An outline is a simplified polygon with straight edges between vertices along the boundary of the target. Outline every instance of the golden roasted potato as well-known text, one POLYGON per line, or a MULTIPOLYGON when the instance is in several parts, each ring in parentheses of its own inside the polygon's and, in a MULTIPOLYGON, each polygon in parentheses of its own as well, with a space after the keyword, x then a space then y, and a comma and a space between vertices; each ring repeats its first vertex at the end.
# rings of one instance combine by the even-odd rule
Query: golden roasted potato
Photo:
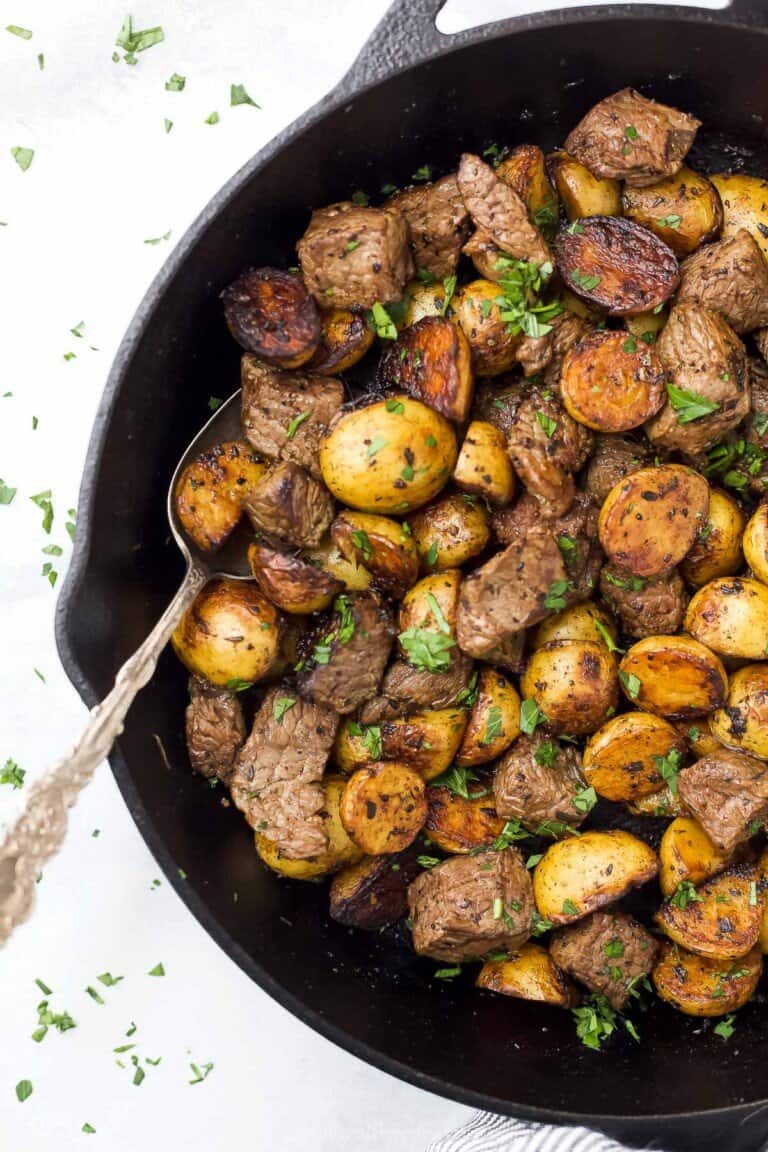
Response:
POLYGON ((627 330, 633 337, 653 346, 667 321, 668 311, 664 308, 658 311, 654 310, 624 317, 624 323, 627 330))
POLYGON ((684 738, 693 752, 696 759, 702 758, 716 752, 722 747, 721 742, 712 734, 707 722, 703 723, 684 723, 677 720, 673 725, 684 738))
POLYGON ((453 477, 454 483, 462 492, 481 496, 494 506, 499 507, 509 503, 515 492, 515 477, 510 458, 507 452, 505 436, 497 427, 487 421, 473 421, 467 429, 455 467, 453 477))
POLYGON ((329 536, 315 548, 304 550, 302 555, 332 577, 342 582, 347 591, 364 591, 370 587, 372 582, 371 572, 366 568, 358 565, 346 558, 329 536))
POLYGON ((630 890, 653 879, 658 870, 658 860, 654 851, 643 841, 623 830, 589 831, 579 836, 557 841, 550 846, 533 872, 534 897, 539 914, 555 926, 570 923, 607 904, 615 902, 630 890))
MULTIPOLYGON (((744 530, 742 543, 745 559, 755 577, 768 586, 768 502, 762 502, 749 520, 744 530)), ((728 572, 719 572, 712 575, 729 575, 736 571, 735 567, 728 572)))
POLYGON ((638 470, 625 477, 611 489, 601 508, 598 527, 600 542, 610 559, 636 576, 647 577, 671 571, 689 552, 701 527, 705 524, 709 505, 709 485, 700 474, 683 465, 666 464, 638 470))
POLYGON ((655 916, 656 923, 674 942, 699 955, 717 958, 732 959, 744 956, 753 949, 758 939, 765 902, 761 874, 756 866, 748 864, 737 864, 706 881, 696 889, 695 897, 676 903, 669 901, 663 904, 655 916))
POLYGON ((498 375, 509 370, 515 362, 517 350, 522 334, 510 332, 510 325, 502 319, 503 299, 498 284, 488 279, 476 279, 459 289, 452 300, 456 319, 469 342, 474 370, 477 375, 485 377, 498 375))
POLYGON ((460 327, 441 315, 423 318, 413 325, 403 329, 382 355, 376 376, 382 388, 397 388, 428 405, 447 419, 462 424, 468 416, 473 395, 474 383, 469 342, 460 327))
POLYGON ((523 144, 515 148, 496 168, 496 175, 516 191, 525 204, 532 221, 546 238, 551 238, 557 226, 558 216, 558 199, 547 172, 545 157, 540 148, 534 145, 523 144))
POLYGON ((322 375, 335 375, 346 371, 359 361, 371 347, 375 338, 375 332, 367 322, 364 313, 340 308, 335 308, 323 313, 321 317, 320 342, 308 366, 312 372, 322 375))
POLYGON ((422 568, 428 571, 440 571, 461 566, 484 550, 490 538, 490 528, 487 510, 483 502, 469 494, 454 493, 443 497, 409 518, 409 523, 422 568))
POLYGON ((512 683, 500 672, 493 668, 483 667, 478 674, 475 699, 463 739, 455 758, 456 764, 462 767, 471 767, 491 762, 496 759, 510 746, 520 733, 520 697, 512 683))
POLYGON ((332 540, 344 557, 352 563, 363 566, 370 571, 373 584, 394 597, 400 597, 418 579, 419 561, 416 545, 406 526, 384 516, 346 510, 338 515, 332 524, 330 531, 332 540))
POLYGON ((695 638, 720 655, 754 660, 766 657, 768 645, 768 587, 758 581, 745 578, 726 577, 710 581, 695 594, 689 604, 684 623, 687 630, 695 638))
POLYGON ((599 216, 620 216, 622 212, 620 182, 612 179, 598 179, 584 166, 564 151, 552 153, 547 159, 548 168, 569 221, 573 222, 584 217, 599 216))
POLYGON ((409 867, 405 858, 392 855, 367 856, 336 873, 330 885, 330 914, 333 919, 347 926, 375 932, 407 915, 407 884, 419 871, 418 867, 409 867))
POLYGON ((640 708, 668 718, 688 721, 704 715, 723 705, 727 688, 727 677, 720 659, 706 647, 696 640, 684 635, 670 636, 657 635, 641 639, 628 650, 620 663, 619 676, 624 695, 640 708))
POLYGON ((452 474, 457 455, 456 435, 450 423, 428 406, 404 394, 400 394, 349 411, 340 416, 319 444, 319 462, 323 480, 333 495, 343 503, 358 510, 376 513, 402 513, 421 506, 437 495, 452 474))
MULTIPOLYGON (((455 637, 455 627, 462 573, 458 568, 423 576, 405 595, 400 603, 398 621, 401 634, 415 628, 455 637)), ((401 641, 401 650, 404 656, 408 656, 407 648, 401 641)))
POLYGON ((323 778, 324 802, 323 823, 328 836, 328 847, 315 857, 296 859, 285 856, 275 843, 257 831, 255 835, 255 843, 258 854, 264 863, 275 872, 292 879, 310 880, 334 872, 361 859, 363 853, 346 833, 340 818, 340 804, 345 783, 342 777, 329 775, 323 778))
POLYGON ((427 814, 424 827, 429 840, 441 850, 451 854, 465 854, 489 847, 501 834, 506 822, 496 813, 491 790, 482 788, 475 796, 471 791, 467 799, 448 788, 440 786, 432 786, 427 789, 427 814))
POLYGON ((583 601, 545 618, 533 631, 530 646, 531 650, 535 650, 555 640, 578 640, 602 643, 612 651, 617 639, 617 631, 615 622, 607 610, 591 601, 583 601))
POLYGON ((203 452, 182 471, 174 491, 174 508, 184 531, 201 551, 212 552, 221 546, 240 521, 246 499, 258 484, 266 470, 266 465, 259 461, 248 444, 242 441, 230 441, 221 443, 203 452))
POLYGON ((726 868, 730 857, 716 847, 702 827, 693 817, 679 816, 666 827, 659 846, 660 865, 659 884, 664 897, 671 897, 683 881, 696 886, 726 868))
POLYGON ((232 336, 245 350, 285 369, 297 368, 312 358, 320 339, 320 314, 314 298, 308 291, 300 274, 275 268, 266 267, 247 271, 221 293, 227 325, 232 336))
POLYGON ((744 534, 745 518, 741 508, 731 496, 720 489, 710 487, 708 516, 698 533, 692 547, 682 563, 681 570, 687 582, 695 587, 700 587, 717 577, 733 575, 743 566, 742 538, 744 534))
POLYGON ((768 258, 768 181, 761 178, 736 172, 713 175, 709 178, 720 196, 723 209, 723 222, 721 238, 725 240, 732 238, 742 228, 750 232, 762 250, 764 255, 768 258))
POLYGON ((344 772, 351 773, 366 764, 382 760, 395 760, 406 764, 417 771, 428 781, 442 774, 450 766, 461 744, 469 717, 466 709, 456 706, 443 709, 425 711, 367 726, 349 718, 340 724, 332 753, 333 762, 344 772))
POLYGON ((574 419, 592 429, 608 433, 620 432, 639 427, 659 411, 666 399, 665 383, 666 373, 658 354, 647 344, 624 332, 603 330, 593 332, 575 343, 566 354, 561 371, 560 388, 564 405, 574 419))
POLYGON ((452 312, 450 301, 446 306, 446 289, 443 281, 425 282, 421 280, 415 280, 408 283, 404 291, 402 321, 398 326, 400 330, 415 324, 426 317, 444 316, 452 312))
POLYGON ((679 258, 688 255, 704 243, 717 237, 723 224, 723 210, 719 194, 708 178, 684 166, 675 174, 643 187, 624 186, 622 198, 624 215, 655 233, 679 258))
POLYGON ((768 663, 749 664, 730 675, 726 699, 723 707, 715 711, 710 718, 710 727, 713 734, 722 744, 768 760, 768 663))
POLYGON ((520 682, 523 696, 534 701, 547 718, 550 728, 556 732, 574 736, 595 732, 615 710, 618 699, 617 664, 604 643, 597 639, 595 641, 557 640, 547 643, 532 653, 520 682))
POLYGON ((171 641, 176 654, 190 671, 219 686, 256 682, 265 676, 279 653, 281 621, 278 611, 253 582, 221 577, 208 582, 185 613, 172 636, 171 641))
POLYGON ((261 541, 256 541, 248 547, 248 562, 257 584, 272 603, 285 612, 302 615, 320 611, 328 607, 335 595, 344 590, 344 585, 328 573, 294 554, 280 551, 261 541))
POLYGON ((553 243, 553 248, 557 269, 568 287, 591 303, 607 310, 611 315, 622 316, 646 312, 660 306, 672 296, 679 283, 679 267, 673 252, 651 232, 623 217, 602 215, 582 218, 559 231, 553 243))
POLYGON ((584 749, 582 767, 585 780, 600 795, 612 801, 633 801, 659 791, 665 784, 660 771, 660 762, 670 757, 679 767, 685 750, 685 742, 668 722, 654 715, 640 711, 633 711, 612 718, 590 737, 584 749))
POLYGON ((399 852, 413 842, 424 824, 427 813, 426 789, 422 776, 410 766, 394 761, 383 761, 358 769, 345 782, 340 804, 340 818, 345 830, 357 846, 368 855, 387 854, 399 852))
POLYGON ((752 950, 735 962, 700 956, 666 940, 662 945, 658 960, 650 976, 659 997, 687 1015, 699 1017, 714 1017, 733 1012, 742 1007, 753 995, 762 973, 762 957, 758 949, 752 950))
POLYGON ((672 818, 684 814, 684 809, 678 794, 666 787, 656 792, 638 798, 633 801, 628 802, 627 807, 632 814, 642 816, 651 816, 659 818, 672 818))
POLYGON ((546 949, 530 940, 506 959, 485 961, 476 980, 476 987, 522 999, 546 1003, 557 1007, 570 1008, 576 1003, 578 998, 574 987, 553 961, 546 949))

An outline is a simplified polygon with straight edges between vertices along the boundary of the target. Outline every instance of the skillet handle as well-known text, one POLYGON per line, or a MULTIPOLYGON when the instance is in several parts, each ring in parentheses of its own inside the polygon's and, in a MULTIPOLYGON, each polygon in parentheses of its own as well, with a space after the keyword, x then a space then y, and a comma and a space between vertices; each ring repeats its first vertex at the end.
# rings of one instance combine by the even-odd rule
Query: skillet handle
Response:
POLYGON ((768 0, 731 0, 729 7, 726 11, 735 18, 738 22, 750 24, 759 27, 768 27, 768 0))
POLYGON ((124 720, 135 697, 153 675, 159 658, 181 618, 210 576, 204 568, 191 564, 177 593, 145 641, 118 671, 113 688, 104 700, 92 710, 89 722, 79 741, 30 791, 25 808, 0 847, 0 945, 6 942, 16 926, 26 919, 32 909, 37 878, 43 866, 61 847, 67 828, 67 811, 75 802, 79 793, 90 781, 98 765, 105 759, 123 728, 124 720))
POLYGON ((356 59, 335 90, 334 96, 352 95, 364 88, 410 65, 422 62, 439 53, 455 41, 456 37, 440 34, 434 21, 446 0, 394 0, 364 45, 356 59))

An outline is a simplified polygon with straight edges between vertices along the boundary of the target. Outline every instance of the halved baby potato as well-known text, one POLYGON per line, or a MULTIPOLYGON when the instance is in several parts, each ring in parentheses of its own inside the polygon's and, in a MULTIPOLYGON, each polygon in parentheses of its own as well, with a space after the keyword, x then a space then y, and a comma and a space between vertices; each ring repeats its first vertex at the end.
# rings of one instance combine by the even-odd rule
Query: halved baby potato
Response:
MULTIPOLYGON (((462 574, 459 569, 451 569, 422 577, 404 596, 399 607, 399 628, 402 633, 412 628, 441 633, 454 637, 462 574)), ((407 656, 407 652, 403 648, 403 654, 407 656)))
POLYGON ((612 801, 634 801, 643 796, 658 792, 665 784, 659 770, 659 762, 674 752, 679 764, 686 749, 685 742, 668 722, 652 714, 640 711, 633 711, 612 718, 590 737, 584 749, 582 767, 585 780, 598 794, 612 801))
MULTIPOLYGON (((743 534, 743 545, 744 555, 749 566, 757 579, 768 586, 768 502, 763 501, 759 506, 746 525, 743 534)), ((727 575, 732 573, 718 573, 715 575, 727 575)))
POLYGON ((201 551, 212 552, 222 545, 240 521, 246 500, 264 475, 267 466, 258 459, 248 444, 242 441, 226 441, 204 451, 182 471, 174 492, 175 510, 184 531, 201 551))
POLYGON ((649 345, 655 344, 667 321, 668 313, 665 308, 624 317, 624 323, 627 331, 635 338, 649 345))
POLYGON ((279 654, 281 619, 276 608, 253 582, 221 577, 208 582, 185 613, 170 640, 177 655, 190 671, 219 686, 226 687, 231 681, 255 683, 267 674, 279 654))
POLYGON ((440 571, 450 568, 458 568, 484 550, 490 538, 490 527, 487 509, 481 500, 468 494, 452 493, 439 499, 433 504, 413 515, 408 521, 423 570, 440 571))
POLYGON ((372 346, 376 334, 366 320, 365 313, 348 309, 334 308, 322 313, 320 339, 319 344, 309 364, 311 371, 320 375, 334 375, 345 372, 360 360, 372 346))
POLYGON ((485 377, 498 375, 509 370, 515 364, 517 349, 521 339, 520 333, 510 332, 510 325, 502 319, 503 299, 499 285, 492 280, 479 278, 460 288, 453 299, 455 317, 470 345, 473 367, 476 375, 485 377))
POLYGON ((759 949, 753 949, 734 962, 697 955, 669 941, 664 941, 651 977, 658 996, 686 1015, 698 1017, 714 1017, 733 1012, 742 1007, 752 997, 762 973, 762 958, 759 949))
POLYGON ((701 527, 705 524, 709 506, 709 486, 703 476, 689 468, 677 463, 641 469, 625 477, 611 489, 603 504, 599 515, 598 532, 604 550, 613 562, 637 576, 647 577, 670 572, 689 552, 701 527))
POLYGON ((495 169, 497 176, 514 189, 523 201, 533 222, 546 238, 551 238, 557 226, 558 216, 558 204, 557 195, 548 176, 545 157, 541 149, 537 145, 523 144, 515 148, 495 169))
POLYGON ((615 658, 609 653, 605 644, 598 641, 556 640, 544 645, 532 653, 521 679, 521 690, 524 697, 535 701, 553 731, 571 735, 581 735, 595 732, 615 710, 618 699, 617 668, 615 658))
POLYGON ((496 508, 510 503, 515 491, 515 477, 503 432, 488 421, 472 421, 466 431, 454 470, 453 478, 455 486, 463 492, 482 497, 496 508))
POLYGON ((545 948, 538 944, 529 941, 506 959, 489 960, 484 963, 476 980, 476 987, 525 1000, 541 1002, 563 1008, 570 1008, 579 1000, 574 987, 554 962, 545 948))
POLYGON ((452 854, 466 854, 490 847, 501 834, 506 821, 497 815, 490 789, 484 790, 468 799, 445 787, 432 786, 427 789, 427 814, 424 827, 430 841, 442 851, 452 854))
POLYGON ((400 331, 427 317, 443 316, 452 311, 450 303, 446 306, 446 293, 444 281, 425 282, 421 280, 415 280, 408 283, 404 291, 402 324, 397 325, 400 331))
POLYGON ((666 636, 659 635, 642 638, 628 650, 620 663, 619 676, 622 688, 628 699, 638 707, 673 720, 688 720, 703 716, 722 706, 727 692, 727 676, 721 661, 708 647, 693 638, 683 635, 666 636))
POLYGON ((530 647, 535 650, 555 640, 578 640, 602 643, 612 651, 604 636, 607 636, 615 646, 618 636, 615 622, 609 612, 592 601, 583 601, 545 618, 533 631, 530 647))
POLYGON ((768 259, 768 181, 762 178, 735 172, 710 176, 711 182, 719 194, 723 209, 723 224, 721 237, 724 241, 733 237, 743 228, 750 232, 762 250, 764 255, 768 259))
POLYGON ((712 734, 708 722, 684 722, 676 721, 674 725, 679 734, 684 737, 695 758, 699 759, 713 754, 721 749, 721 742, 712 734))
POLYGON ((675 174, 643 187, 624 186, 622 198, 624 215, 652 231, 671 248, 678 257, 683 257, 694 251, 702 244, 718 236, 723 223, 723 209, 717 190, 708 178, 684 166, 675 174))
POLYGON ((710 718, 710 727, 713 734, 722 744, 768 760, 768 663, 746 665, 733 672, 729 679, 727 696, 723 707, 715 711, 710 718))
POLYGON ((275 268, 263 267, 245 272, 221 293, 228 328, 235 340, 246 350, 273 364, 289 370, 305 364, 313 355, 319 343, 321 331, 319 310, 313 296, 308 291, 300 274, 275 268))
POLYGON ((665 383, 666 373, 658 354, 646 343, 620 331, 595 331, 575 343, 566 354, 561 371, 560 387, 564 406, 575 420, 591 429, 608 433, 622 432, 639 427, 659 411, 666 399, 665 383))
POLYGON ((330 915, 336 921, 347 926, 369 931, 377 931, 402 918, 407 912, 407 884, 419 871, 418 867, 410 868, 406 857, 385 856, 367 856, 341 869, 333 878, 329 891, 330 915))
POLYGON ((681 565, 681 571, 687 582, 695 587, 700 587, 710 581, 719 577, 732 575, 739 571, 743 564, 742 547, 742 536, 746 549, 745 517, 737 502, 722 489, 710 488, 707 520, 701 527, 693 545, 681 565))
POLYGON ((292 614, 304 615, 323 610, 329 606, 334 596, 345 589, 343 583, 321 569, 293 553, 282 552, 261 541, 256 541, 248 547, 248 562, 257 584, 272 603, 282 610, 292 614))
POLYGON ((555 926, 570 923, 605 905, 620 899, 632 888, 645 884, 655 876, 659 867, 657 855, 645 842, 623 830, 589 831, 579 836, 557 841, 549 847, 533 873, 534 897, 539 914, 555 926))
POLYGON ((700 885, 696 890, 696 898, 688 900, 683 908, 671 902, 664 903, 655 916, 656 923, 674 942, 699 955, 725 959, 743 957, 754 947, 758 940, 765 901, 762 876, 757 866, 738 863, 700 885))
POLYGON ((702 827, 693 817, 679 816, 666 827, 659 846, 660 865, 659 882, 663 896, 671 897, 682 882, 687 881, 695 886, 710 878, 728 866, 729 856, 716 847, 702 827))
POLYGON ((355 720, 348 719, 340 724, 332 752, 332 760, 343 772, 352 773, 358 768, 379 760, 395 760, 406 764, 417 771, 428 781, 442 774, 451 764, 461 744, 468 723, 468 712, 463 708, 457 706, 443 709, 425 711, 371 725, 362 725, 355 720))
POLYGON ((419 564, 416 545, 410 533, 397 521, 384 516, 346 510, 338 515, 330 527, 331 539, 348 561, 370 570, 373 584, 394 597, 401 597, 417 580, 419 564))
POLYGON ((364 591, 370 587, 372 580, 371 572, 366 568, 357 565, 352 561, 348 560, 328 536, 317 547, 304 550, 302 555, 332 577, 340 581, 345 587, 347 591, 364 591))
POLYGON ((257 853, 266 865, 279 874, 292 879, 309 880, 332 873, 345 866, 359 861, 363 854, 359 847, 350 839, 342 824, 340 816, 340 804, 345 782, 344 778, 328 774, 323 780, 324 801, 323 826, 328 836, 328 847, 317 856, 297 859, 284 855, 276 843, 265 837, 263 833, 255 832, 255 842, 257 853))
POLYGON ((754 660, 768 657, 768 586, 748 578, 725 577, 711 581, 699 590, 690 601, 685 618, 685 627, 692 636, 720 655, 754 660))
POLYGON ((470 767, 495 761, 520 735, 520 697, 515 687, 502 673, 493 668, 483 667, 478 674, 475 699, 463 739, 455 759, 456 764, 462 767, 470 767))
POLYGON ((597 178, 584 166, 564 151, 552 153, 547 159, 547 165, 569 222, 592 216, 618 216, 622 215, 621 185, 618 180, 597 178))
POLYGON ((445 317, 434 316, 423 318, 400 332, 397 339, 383 352, 376 376, 382 388, 395 388, 404 390, 410 395, 428 405, 449 420, 462 423, 466 420, 471 405, 474 384, 469 343, 461 328, 445 317))
POLYGON ((345 781, 340 804, 341 823, 351 839, 367 855, 398 853, 412 843, 423 826, 427 813, 426 787, 422 776, 408 765, 394 761, 382 761, 359 769, 345 781))

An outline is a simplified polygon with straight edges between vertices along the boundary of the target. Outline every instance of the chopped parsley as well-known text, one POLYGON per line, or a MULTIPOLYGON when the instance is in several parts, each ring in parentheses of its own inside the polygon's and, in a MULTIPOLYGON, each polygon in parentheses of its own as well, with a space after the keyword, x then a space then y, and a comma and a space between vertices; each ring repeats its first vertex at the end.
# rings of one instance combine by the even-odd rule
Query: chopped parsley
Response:
POLYGON ((566 564, 572 561, 575 555, 577 546, 575 539, 567 535, 559 535, 556 539, 557 544, 560 551, 566 564))
POLYGON ((364 190, 356 190, 350 197, 351 202, 357 206, 367 206, 371 200, 369 196, 364 190))
POLYGON ((624 134, 627 139, 633 141, 638 138, 638 134, 637 130, 635 126, 630 124, 625 126, 625 130, 624 134))
POLYGON ((190 1068, 193 1073, 194 1078, 187 1082, 192 1085, 199 1083, 206 1079, 215 1066, 211 1061, 199 1067, 196 1063, 190 1063, 190 1068))
POLYGON ((172 233, 170 230, 158 237, 144 239, 144 245, 156 246, 163 242, 165 242, 169 240, 172 233))
POLYGON ((438 547, 437 543, 433 543, 429 548, 424 557, 425 565, 430 568, 434 567, 438 559, 438 547))
POLYGON ((351 539, 353 544, 363 555, 364 560, 369 559, 373 553, 373 549, 367 533, 362 529, 358 529, 351 532, 351 539))
POLYGON ((677 387, 673 384, 668 382, 666 388, 670 404, 677 415, 677 424, 684 425, 702 418, 720 409, 720 404, 700 394, 687 389, 677 387))
POLYGON ((17 1099, 20 1103, 25 1101, 33 1094, 33 1085, 31 1081, 27 1079, 23 1079, 18 1082, 15 1089, 17 1099))
POLYGON ((377 725, 363 726, 355 721, 348 721, 348 729, 351 735, 362 739, 363 745, 373 761, 381 760, 383 753, 383 743, 381 727, 377 725))
POLYGON ((452 765, 449 769, 431 781, 429 786, 438 787, 443 787, 466 800, 479 798, 487 794, 487 790, 483 789, 470 793, 468 784, 480 781, 477 775, 472 768, 452 765))
POLYGON ((249 105, 259 109, 260 107, 250 96, 242 84, 231 84, 230 89, 230 106, 249 105))
POLYGON ((225 686, 227 690, 238 693, 247 690, 253 686, 253 682, 234 678, 227 681, 225 686))
POLYGON ((387 412, 402 415, 405 413, 405 407, 401 400, 394 399, 388 399, 385 404, 385 408, 387 412))
POLYGON ((300 426, 311 417, 311 411, 306 410, 293 418, 289 423, 286 433, 286 438, 291 441, 295 436, 300 426))
POLYGON ((576 1023, 577 1036, 585 1046, 596 1051, 600 1050, 603 1042, 614 1032, 617 1013, 610 1005, 606 997, 598 993, 594 993, 587 998, 582 1006, 572 1009, 572 1015, 576 1023))
POLYGON ((637 699, 642 687, 642 682, 635 674, 626 672, 620 669, 619 672, 619 679, 627 695, 633 700, 637 699))
POLYGON ((733 1034, 735 1029, 735 1014, 730 1014, 721 1020, 713 1027, 713 1032, 724 1040, 729 1040, 733 1034))
POLYGON ((184 90, 187 78, 174 72, 166 83, 165 81, 165 90, 172 92, 180 92, 184 90))
POLYGON ((535 762, 542 766, 553 766, 556 762, 560 749, 558 744, 555 741, 549 740, 542 743, 535 749, 534 756, 535 762))
POLYGON ((8 758, 0 772, 0 785, 7 784, 12 786, 14 790, 22 789, 26 772, 13 760, 8 758))
POLYGON ((629 335, 622 344, 622 351, 626 353, 634 353, 637 348, 637 344, 633 336, 629 335))
POLYGON ((656 220, 657 224, 661 227, 671 228, 675 230, 679 229, 682 223, 682 217, 677 214, 670 214, 656 220))
POLYGON ((30 30, 10 23, 5 30, 15 36, 25 40, 30 40, 34 33, 30 30))
POLYGON ((165 39, 162 27, 158 26, 142 30, 134 30, 131 17, 129 14, 124 20, 115 42, 117 47, 125 49, 124 61, 131 66, 137 64, 136 53, 144 51, 161 42, 165 39))
POLYGON ((449 625, 436 598, 430 591, 425 594, 425 599, 436 622, 440 631, 446 635, 450 635, 451 630, 449 625))
POLYGON ((217 111, 212 111, 209 115, 205 120, 204 123, 208 125, 215 125, 219 123, 219 115, 217 111))
POLYGON ((606 957, 610 959, 621 958, 624 954, 624 945, 619 937, 614 937, 604 946, 603 950, 606 957))
POLYGON ((551 582, 544 601, 544 606, 548 609, 554 611, 560 611, 566 607, 566 603, 565 594, 570 590, 571 586, 570 581, 560 580, 551 582))
POLYGON ((480 746, 487 746, 503 735, 503 722, 501 708, 494 704, 489 710, 486 722, 485 734, 480 742, 480 746))
POLYGON ((372 306, 368 315, 370 319, 370 323, 376 333, 381 339, 397 340, 397 328, 392 318, 387 310, 381 303, 377 301, 372 306))
POLYGON ((457 282, 457 277, 454 275, 444 277, 443 284, 444 296, 443 303, 440 310, 440 315, 445 317, 456 290, 457 282))
POLYGON ((436 979, 449 980, 459 976, 462 970, 460 965, 456 966, 437 969, 434 973, 434 978, 436 979))
POLYGON ((579 791, 573 798, 573 806, 581 813, 586 813, 590 812, 597 802, 597 795, 595 789, 590 786, 579 791))
POLYGON ((517 260, 499 254, 494 266, 500 271, 499 286, 502 294, 495 303, 500 305, 500 318, 506 323, 508 332, 512 335, 522 333, 532 338, 536 338, 546 335, 552 330, 551 321, 565 310, 558 298, 547 301, 542 300, 542 293, 554 271, 551 262, 540 264, 517 260))
POLYGON ((276 698, 273 705, 273 716, 277 723, 282 723, 283 718, 288 711, 296 705, 296 698, 285 696, 276 698))
POLYGON ((602 575, 606 582, 621 589, 631 591, 640 591, 645 585, 645 580, 641 577, 632 575, 625 577, 619 577, 604 568, 602 575))
POLYGON ((520 727, 522 732, 526 735, 531 736, 539 724, 546 722, 547 718, 545 714, 540 710, 535 700, 531 699, 522 700, 520 711, 520 727))
POLYGON ((574 916, 579 914, 579 910, 573 901, 567 898, 567 899, 563 901, 562 908, 562 914, 565 915, 574 916))
POLYGON ((148 975, 158 977, 165 976, 165 970, 161 961, 152 969, 148 973, 148 975))
POLYGON ((76 1027, 76 1023, 68 1012, 54 1013, 50 1010, 48 1000, 43 1000, 37 1005, 38 1025, 31 1035, 32 1040, 40 1044, 47 1034, 50 1028, 55 1028, 60 1034, 76 1027))
POLYGON ((590 292, 600 284, 601 280, 601 276, 596 274, 590 275, 582 272, 578 269, 574 268, 570 274, 571 279, 576 286, 585 292, 590 292))
POLYGON ((624 649, 617 646, 613 638, 608 630, 600 620, 596 619, 594 621, 595 629, 600 637, 607 647, 609 652, 624 652, 624 649))
POLYGON ((82 1127, 82 1132, 88 1134, 95 1134, 96 1130, 89 1122, 85 1122, 82 1127))
POLYGON ((557 429, 557 421, 543 412, 537 411, 535 415, 538 423, 548 438, 551 438, 557 429))
POLYGON ((375 436, 368 445, 366 451, 366 457, 371 458, 388 445, 388 441, 380 436, 375 436))
POLYGON ((7 485, 0 479, 0 505, 10 505, 12 502, 18 490, 7 485))
POLYGON ((534 909, 531 922, 531 933, 534 937, 542 935, 553 928, 552 922, 544 918, 534 909))
POLYGON ((417 627, 412 627, 399 634, 398 639, 410 663, 415 667, 432 672, 446 672, 451 664, 450 648, 455 647, 456 642, 450 635, 417 627))
POLYGON ((662 778, 667 784, 673 795, 677 795, 678 789, 678 779, 681 763, 681 756, 678 748, 673 748, 664 756, 655 755, 653 758, 654 765, 662 778))
POLYGON ((698 895, 695 887, 691 881, 683 880, 678 885, 674 892, 669 899, 669 904, 682 910, 685 910, 689 903, 698 902, 702 902, 702 897, 698 895))
POLYGON ((421 165, 413 174, 411 179, 415 182, 429 182, 432 178, 432 170, 430 165, 421 165))
POLYGON ((19 146, 11 147, 11 153, 16 163, 22 172, 26 172, 32 164, 35 153, 33 149, 19 146))

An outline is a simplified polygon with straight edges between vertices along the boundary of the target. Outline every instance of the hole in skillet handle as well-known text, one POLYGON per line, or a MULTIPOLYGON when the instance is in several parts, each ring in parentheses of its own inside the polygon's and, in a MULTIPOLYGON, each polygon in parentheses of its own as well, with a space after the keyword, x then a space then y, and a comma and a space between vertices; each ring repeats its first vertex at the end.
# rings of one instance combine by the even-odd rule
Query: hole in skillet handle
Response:
MULTIPOLYGON (((436 18, 437 29, 443 34, 450 35, 513 18, 563 10, 571 11, 580 8, 593 7, 589 0, 445 0, 436 18)), ((757 17, 762 2, 762 22, 768 25, 768 7, 763 0, 734 0, 730 5, 728 0, 676 0, 676 6, 712 10, 739 9, 742 18, 744 9, 752 9, 757 17)), ((626 0, 622 7, 635 6, 639 4, 668 5, 669 0, 626 0)))

